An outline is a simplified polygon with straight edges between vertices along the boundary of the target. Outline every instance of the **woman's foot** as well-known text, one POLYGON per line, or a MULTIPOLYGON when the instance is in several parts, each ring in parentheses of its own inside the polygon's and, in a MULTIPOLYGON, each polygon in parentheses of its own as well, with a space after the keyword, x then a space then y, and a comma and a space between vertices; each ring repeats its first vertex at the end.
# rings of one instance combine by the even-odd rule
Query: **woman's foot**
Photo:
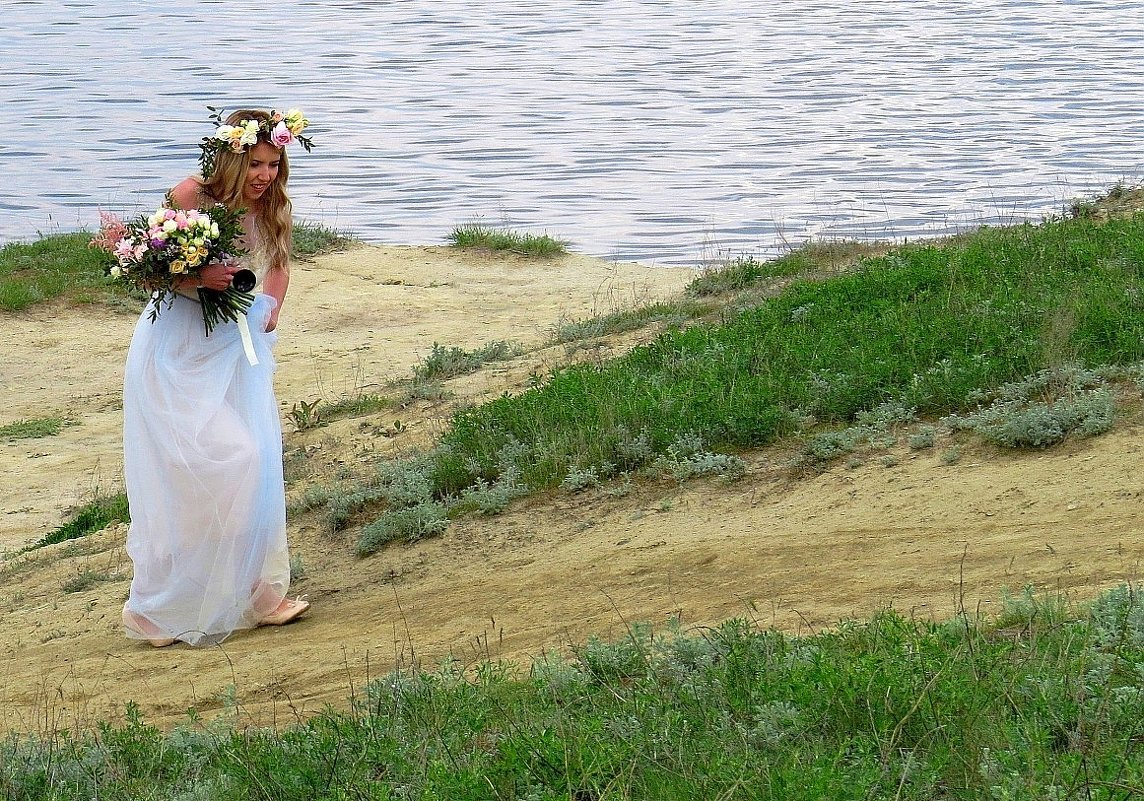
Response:
POLYGON ((280 626, 294 621, 310 608, 310 603, 302 595, 295 599, 283 599, 275 610, 264 617, 259 621, 259 625, 271 625, 280 626))
POLYGON ((162 634, 154 624, 141 616, 129 611, 125 604, 122 614, 123 627, 138 636, 138 638, 146 640, 151 646, 156 648, 169 646, 176 642, 176 638, 159 636, 162 634))

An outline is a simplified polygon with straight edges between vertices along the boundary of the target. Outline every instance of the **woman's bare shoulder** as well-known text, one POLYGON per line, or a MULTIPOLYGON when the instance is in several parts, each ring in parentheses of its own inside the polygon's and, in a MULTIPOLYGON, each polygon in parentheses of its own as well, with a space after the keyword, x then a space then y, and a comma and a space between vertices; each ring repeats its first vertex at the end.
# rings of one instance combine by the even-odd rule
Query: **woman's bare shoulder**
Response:
POLYGON ((202 181, 198 177, 192 176, 183 180, 170 191, 169 196, 177 207, 185 209, 197 208, 202 204, 204 193, 202 181))

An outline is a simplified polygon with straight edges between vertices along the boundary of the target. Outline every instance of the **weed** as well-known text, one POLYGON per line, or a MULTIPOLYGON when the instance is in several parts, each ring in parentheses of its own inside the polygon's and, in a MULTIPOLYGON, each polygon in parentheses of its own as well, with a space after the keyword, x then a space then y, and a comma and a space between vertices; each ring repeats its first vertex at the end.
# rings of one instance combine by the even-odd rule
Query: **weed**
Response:
POLYGON ((447 348, 434 342, 430 353, 420 364, 413 367, 414 379, 427 382, 445 380, 475 372, 488 362, 503 361, 521 354, 522 348, 517 344, 504 341, 489 342, 482 347, 470 352, 456 346, 447 348))
MULTIPOLYGON (((600 472, 595 465, 584 470, 573 468, 561 482, 560 487, 567 491, 575 493, 598 485, 601 479, 600 472)), ((601 466, 600 470, 605 469, 601 466)))
MULTIPOLYGON (((819 280, 797 278, 779 293, 714 324, 704 322, 673 330, 613 361, 560 368, 541 386, 458 413, 444 436, 436 493, 456 494, 477 480, 495 481, 492 455, 510 438, 526 444, 530 462, 519 465, 524 481, 534 488, 557 486, 574 466, 580 471, 610 463, 626 469, 616 451, 615 430, 642 431, 658 456, 684 431, 701 431, 714 452, 762 446, 804 430, 809 416, 817 426, 846 432, 808 441, 807 465, 891 443, 905 411, 931 418, 964 413, 978 403, 974 396, 1050 368, 1049 341, 1088 365, 1134 364, 1144 357, 1144 301, 1130 300, 1136 278, 1125 267, 1144 246, 1144 217, 1096 224, 1077 220, 979 230, 951 241, 906 246, 864 259, 857 268, 819 280), (878 409, 897 410, 880 431, 878 409), (1046 317, 1063 308, 1060 323, 1046 327, 1046 317)), ((1072 432, 1097 432, 1109 421, 1110 396, 1096 391, 1070 401, 1073 410, 1054 409, 1072 432)), ((1012 440, 1042 441, 1034 418, 1012 440)))
POLYGON ((144 723, 131 705, 121 721, 55 738, 7 738, 0 742, 0 795, 17 799, 164 798, 518 798, 522 799, 683 798, 1134 798, 1144 792, 1144 765, 1136 758, 1144 703, 1144 650, 1119 633, 1140 604, 1126 589, 1091 616, 1030 595, 1007 600, 999 619, 1021 628, 1021 637, 1002 636, 993 622, 962 617, 949 625, 910 620, 889 611, 809 637, 790 637, 738 619, 688 633, 675 622, 658 630, 637 621, 615 642, 592 637, 565 659, 551 653, 533 661, 530 671, 490 660, 466 667, 450 659, 434 670, 402 666, 368 683, 347 712, 326 709, 288 728, 264 729, 234 725, 235 687, 218 696, 227 711, 215 724, 196 722, 166 734, 144 723))
POLYGON ((316 399, 310 402, 298 401, 293 404, 287 416, 298 432, 312 429, 325 424, 318 409, 321 399, 316 399))
POLYGON ((61 585, 62 592, 71 593, 80 592, 89 589, 98 583, 110 580, 111 576, 105 572, 101 572, 85 570, 65 580, 61 585))
POLYGON ((11 243, 0 247, 0 310, 15 311, 55 297, 87 294, 93 292, 114 294, 113 281, 104 273, 105 255, 87 247, 91 234, 83 232, 43 237, 31 243, 11 243))
POLYGON ((934 447, 936 440, 936 431, 935 427, 928 425, 923 425, 908 437, 908 447, 912 450, 920 450, 934 447))
POLYGON ((411 380, 404 382, 400 385, 404 390, 396 396, 394 403, 396 407, 403 408, 417 401, 425 401, 433 403, 437 403, 452 397, 452 393, 448 390, 440 380, 429 380, 416 377, 411 380))
POLYGON ((639 329, 658 323, 671 327, 679 327, 709 312, 709 305, 680 300, 650 304, 631 309, 622 310, 579 320, 564 321, 555 326, 550 339, 555 344, 564 344, 619 334, 639 329))
POLYGON ((289 567, 289 573, 291 581, 295 581, 303 578, 306 574, 306 569, 302 555, 297 553, 290 554, 289 567))

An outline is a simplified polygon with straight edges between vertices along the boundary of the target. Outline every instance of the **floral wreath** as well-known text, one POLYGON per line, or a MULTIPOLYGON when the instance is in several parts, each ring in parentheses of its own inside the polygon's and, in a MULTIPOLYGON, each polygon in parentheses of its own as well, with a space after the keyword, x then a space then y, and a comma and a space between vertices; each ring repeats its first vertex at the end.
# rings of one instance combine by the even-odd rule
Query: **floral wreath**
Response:
POLYGON ((309 153, 313 146, 312 140, 302 133, 309 124, 301 110, 294 108, 282 113, 271 109, 267 122, 254 119, 241 120, 235 125, 228 125, 223 121, 223 110, 207 106, 212 113, 210 119, 217 125, 214 133, 203 138, 200 144, 201 153, 199 160, 202 176, 205 180, 213 173, 218 153, 225 151, 240 153, 257 143, 261 137, 278 148, 297 142, 309 153))

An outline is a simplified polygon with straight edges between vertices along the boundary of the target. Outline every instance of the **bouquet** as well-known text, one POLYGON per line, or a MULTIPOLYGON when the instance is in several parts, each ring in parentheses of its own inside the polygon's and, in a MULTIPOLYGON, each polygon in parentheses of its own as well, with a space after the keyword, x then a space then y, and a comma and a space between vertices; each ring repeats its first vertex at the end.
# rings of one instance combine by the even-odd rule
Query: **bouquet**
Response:
MULTIPOLYGON (((195 276, 210 263, 230 261, 246 253, 236 245, 241 231, 241 211, 232 211, 221 203, 208 210, 191 209, 185 210, 162 206, 153 213, 128 222, 108 213, 101 213, 101 229, 89 245, 108 254, 107 274, 152 293, 154 300, 149 315, 152 322, 158 318, 165 298, 168 308, 173 301, 177 283, 183 278, 195 276)), ((249 309, 253 301, 254 275, 249 269, 237 272, 231 286, 222 291, 201 288, 197 289, 207 336, 220 322, 236 320, 249 309)))

